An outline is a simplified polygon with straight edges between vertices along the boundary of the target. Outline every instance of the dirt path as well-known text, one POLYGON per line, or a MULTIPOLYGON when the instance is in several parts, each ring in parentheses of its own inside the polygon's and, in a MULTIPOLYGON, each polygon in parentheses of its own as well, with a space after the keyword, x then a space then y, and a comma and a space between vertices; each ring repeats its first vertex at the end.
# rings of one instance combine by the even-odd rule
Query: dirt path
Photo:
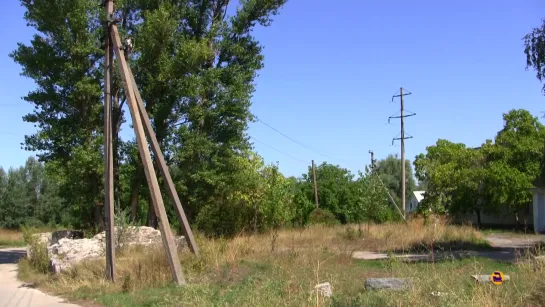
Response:
POLYGON ((17 263, 20 258, 26 256, 26 249, 22 248, 8 248, 4 249, 0 249, 0 307, 20 307, 24 306, 33 307, 39 307, 43 306, 54 307, 76 307, 78 305, 62 303, 64 301, 60 298, 51 296, 30 287, 17 280, 17 263))

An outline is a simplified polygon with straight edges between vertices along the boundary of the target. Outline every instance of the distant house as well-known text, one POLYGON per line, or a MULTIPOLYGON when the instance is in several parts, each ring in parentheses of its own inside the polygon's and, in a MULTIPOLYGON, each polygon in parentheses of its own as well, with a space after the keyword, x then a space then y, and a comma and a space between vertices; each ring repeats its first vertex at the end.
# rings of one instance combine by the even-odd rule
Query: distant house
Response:
POLYGON ((533 204, 532 208, 533 213, 533 219, 534 231, 537 233, 545 233, 545 188, 535 188, 531 190, 533 194, 533 204))
MULTIPOLYGON (((525 226, 529 228, 533 228, 537 232, 545 232, 545 189, 533 189, 534 197, 534 201, 533 206, 531 206, 518 212, 519 221, 518 221, 521 226, 525 226), (537 228, 533 226, 537 224, 537 228), (539 214, 534 214, 535 211, 539 214)), ((517 227, 517 221, 515 215, 512 213, 501 213, 493 215, 481 213, 480 218, 480 222, 482 226, 505 228, 517 227)), ((414 191, 411 196, 411 198, 407 209, 408 213, 415 212, 424 198, 425 191, 414 191)), ((479 220, 475 212, 463 213, 454 216, 454 221, 460 223, 469 223, 477 225, 479 220)))
POLYGON ((407 213, 411 213, 416 211, 420 203, 424 198, 424 195, 425 191, 413 191, 410 198, 409 205, 407 209, 407 213))

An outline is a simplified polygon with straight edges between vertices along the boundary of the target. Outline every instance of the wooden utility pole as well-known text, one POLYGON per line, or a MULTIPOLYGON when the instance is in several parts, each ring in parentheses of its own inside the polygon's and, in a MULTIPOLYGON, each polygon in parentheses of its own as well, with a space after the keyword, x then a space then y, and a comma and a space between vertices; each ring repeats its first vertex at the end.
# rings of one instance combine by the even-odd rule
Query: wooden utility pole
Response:
POLYGON ((191 229, 177 193, 167 165, 162 152, 158 141, 152 127, 151 122, 147 113, 130 67, 127 65, 128 72, 131 79, 132 85, 142 121, 143 121, 145 133, 150 141, 152 150, 156 159, 161 174, 164 179, 165 186, 170 198, 174 204, 176 213, 181 225, 182 232, 186 238, 189 248, 197 256, 200 254, 191 229))
POLYGON ((118 61, 120 74, 122 78, 124 91, 127 98, 139 150, 150 192, 150 196, 154 207, 155 212, 159 220, 159 226, 161 231, 163 244, 165 248, 172 273, 173 281, 177 284, 186 284, 185 279, 182 272, 177 250, 169 224, 155 171, 148 146, 140 112, 136 98, 131 75, 124 55, 122 43, 117 29, 117 25, 111 24, 111 38, 113 42, 115 54, 118 61))
POLYGON ((404 90, 401 86, 399 95, 394 95, 392 99, 395 97, 400 97, 400 116, 391 117, 388 119, 395 118, 400 118, 401 126, 401 135, 399 138, 395 138, 392 140, 400 140, 401 144, 401 185, 402 193, 401 197, 402 205, 402 209, 405 219, 406 217, 406 186, 405 153, 405 147, 404 140, 407 139, 412 138, 412 136, 406 137, 405 135, 404 122, 404 118, 407 117, 416 115, 415 113, 405 114, 404 103, 404 96, 410 95, 410 92, 404 94, 404 90))
MULTIPOLYGON (((105 193, 106 241, 106 276, 110 281, 115 281, 115 244, 114 239, 115 235, 114 214, 114 189, 113 166, 112 114, 111 87, 111 81, 113 70, 113 50, 111 45, 110 32, 111 31, 110 24, 106 21, 104 38, 105 46, 104 77, 104 169, 105 183, 104 187, 105 193)), ((113 12, 113 0, 105 0, 105 10, 106 16, 110 16, 113 12)))
POLYGON ((403 93, 403 89, 401 86, 400 91, 400 109, 401 115, 400 119, 401 125, 401 141, 400 139, 401 147, 401 162, 402 166, 401 171, 401 178, 402 198, 402 208, 404 216, 406 217, 406 181, 405 176, 406 178, 405 169, 405 160, 404 137, 404 108, 403 93))
POLYGON ((371 169, 373 173, 375 169, 375 167, 374 152, 371 150, 369 150, 369 152, 371 156, 371 169))
POLYGON ((312 164, 313 180, 314 192, 315 204, 316 208, 319 208, 318 193, 317 183, 316 176, 316 172, 314 160, 312 160, 312 164))

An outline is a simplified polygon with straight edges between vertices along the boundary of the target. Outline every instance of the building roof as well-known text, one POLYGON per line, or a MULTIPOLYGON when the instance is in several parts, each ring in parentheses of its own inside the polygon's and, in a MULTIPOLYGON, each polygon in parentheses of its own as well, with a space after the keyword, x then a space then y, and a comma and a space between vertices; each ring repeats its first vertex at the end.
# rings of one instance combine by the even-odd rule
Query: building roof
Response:
POLYGON ((413 191, 413 195, 414 195, 418 202, 421 202, 424 197, 424 195, 425 191, 413 191))

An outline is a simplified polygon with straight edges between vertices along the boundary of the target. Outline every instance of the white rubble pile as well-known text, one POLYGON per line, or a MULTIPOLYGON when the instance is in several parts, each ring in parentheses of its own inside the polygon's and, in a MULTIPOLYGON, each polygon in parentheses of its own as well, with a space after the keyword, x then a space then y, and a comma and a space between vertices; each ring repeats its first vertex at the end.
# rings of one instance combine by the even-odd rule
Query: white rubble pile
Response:
POLYGON ((74 240, 65 238, 59 240, 59 242, 48 247, 48 252, 50 260, 50 266, 52 272, 58 273, 71 267, 71 266, 84 260, 101 257, 104 253, 104 248, 102 243, 98 240, 94 238, 88 239, 87 238, 74 240))
MULTIPOLYGON (((104 257, 105 251, 105 232, 101 232, 90 239, 72 239, 64 238, 60 239, 58 243, 48 246, 48 250, 50 261, 51 271, 58 273, 65 270, 82 261, 104 257)), ((137 245, 147 246, 156 245, 162 246, 161 232, 151 227, 142 226, 138 227, 131 226, 126 228, 116 227, 114 239, 116 243, 119 247, 137 245)), ((176 246, 183 247, 185 243, 185 237, 175 237, 176 246)))
POLYGON ((37 233, 32 236, 37 237, 38 242, 43 244, 50 245, 52 236, 52 233, 50 232, 46 232, 42 233, 37 233))

